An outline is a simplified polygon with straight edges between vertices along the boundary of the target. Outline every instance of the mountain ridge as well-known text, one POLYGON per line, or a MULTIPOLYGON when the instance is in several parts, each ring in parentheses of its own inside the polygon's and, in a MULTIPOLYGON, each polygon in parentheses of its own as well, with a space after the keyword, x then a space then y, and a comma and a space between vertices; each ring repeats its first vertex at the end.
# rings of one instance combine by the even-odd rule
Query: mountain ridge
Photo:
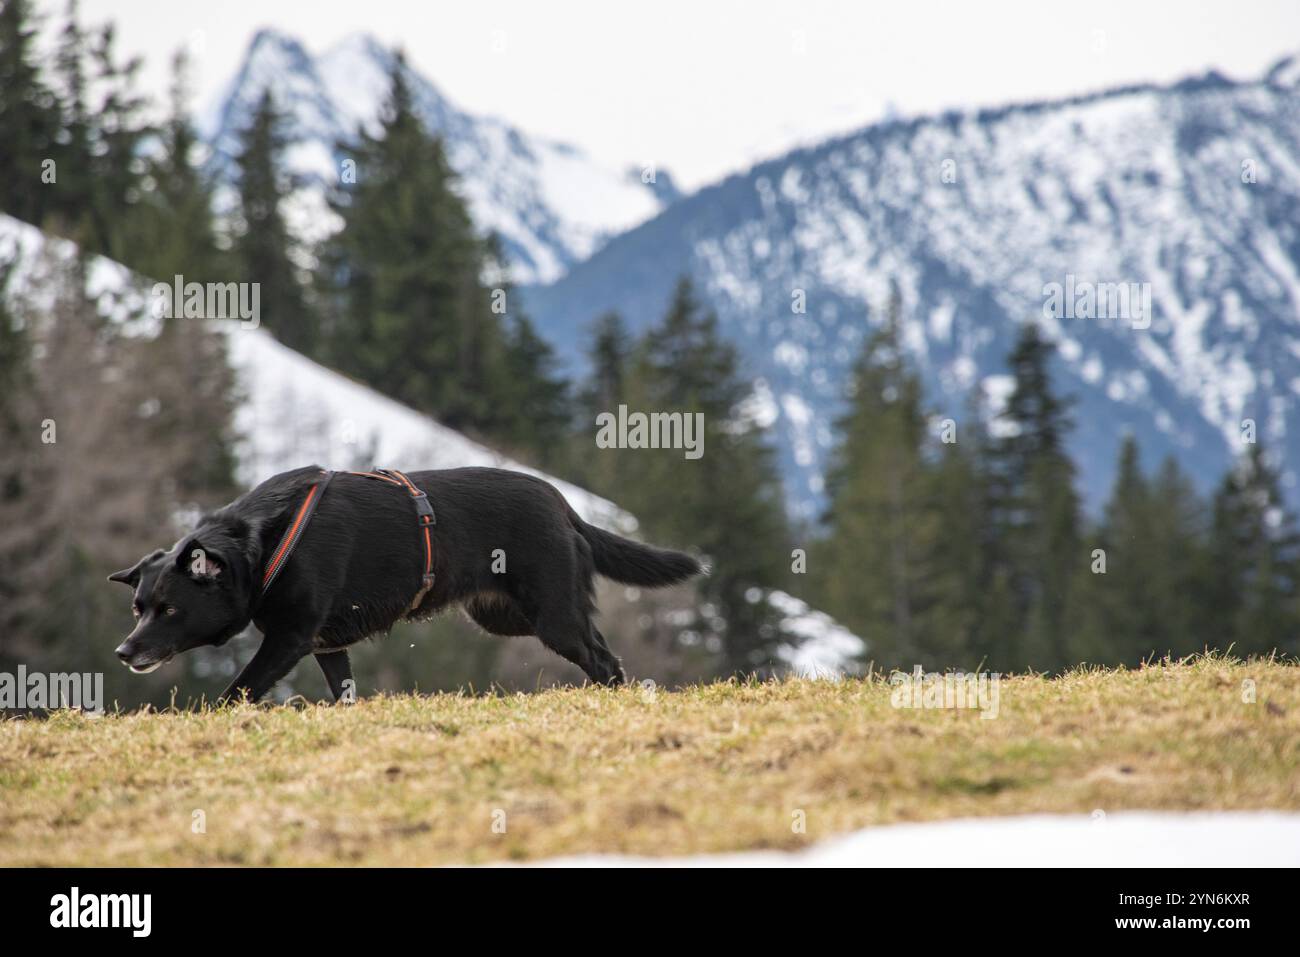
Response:
MULTIPOLYGON (((498 233, 516 281, 550 281, 587 256, 611 236, 655 214, 679 196, 669 172, 656 169, 653 182, 644 182, 640 170, 605 168, 573 145, 528 133, 495 116, 477 116, 460 110, 439 88, 408 62, 405 69, 417 112, 431 132, 441 136, 475 222, 482 231, 498 233)), ((289 216, 296 233, 311 242, 338 228, 324 196, 338 172, 341 156, 335 144, 352 137, 359 125, 373 131, 396 54, 367 33, 348 35, 320 54, 312 55, 295 36, 265 27, 254 35, 238 71, 201 114, 200 133, 213 152, 208 167, 227 186, 233 183, 239 131, 246 127, 262 91, 270 89, 280 109, 286 113, 291 142, 285 159, 290 172, 303 183, 294 198, 289 216)))
POLYGON ((1007 390, 1005 361, 1017 322, 1043 311, 1045 286, 1074 275, 1093 283, 1146 282, 1156 308, 1153 329, 1141 335, 1122 323, 1040 320, 1060 348, 1060 386, 1079 397, 1075 452, 1090 507, 1105 497, 1120 433, 1137 432, 1149 461, 1172 453, 1207 490, 1235 454, 1231 432, 1242 418, 1256 416, 1278 446, 1292 485, 1300 446, 1285 437, 1285 419, 1300 388, 1299 342, 1286 331, 1300 304, 1300 112, 1291 59, 1282 58, 1259 79, 1236 81, 1211 71, 1169 84, 1136 84, 1070 97, 883 121, 765 160, 683 198, 653 219, 615 238, 555 283, 523 290, 531 313, 574 370, 584 367, 579 332, 603 310, 618 310, 638 332, 657 319, 679 272, 692 277, 745 357, 752 375, 773 395, 782 459, 794 511, 811 518, 822 506, 821 480, 849 367, 870 324, 878 321, 892 280, 903 288, 906 344, 922 371, 936 415, 962 420, 972 385, 994 401, 1007 390), (1258 357, 1252 347, 1264 325, 1279 342, 1258 357), (791 314, 794 291, 806 293, 807 314, 791 314), (1256 370, 1269 372, 1269 388, 1257 389, 1256 370), (946 159, 953 181, 941 181, 946 159), (1247 160, 1256 179, 1244 182, 1247 160))

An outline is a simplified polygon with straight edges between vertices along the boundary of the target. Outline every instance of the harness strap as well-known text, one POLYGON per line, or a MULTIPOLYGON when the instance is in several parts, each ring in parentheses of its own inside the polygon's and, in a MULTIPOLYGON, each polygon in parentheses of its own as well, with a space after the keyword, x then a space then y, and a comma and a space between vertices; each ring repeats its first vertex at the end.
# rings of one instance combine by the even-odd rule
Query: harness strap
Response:
POLYGON ((408 614, 416 610, 434 583, 431 529, 436 523, 436 516, 426 493, 420 489, 403 473, 394 469, 378 469, 373 471, 350 473, 358 476, 380 480, 408 490, 416 510, 418 527, 422 533, 425 553, 425 565, 421 586, 412 600, 407 610, 408 614))
POLYGON ((273 553, 264 572, 261 593, 265 595, 287 562, 289 557, 300 540, 325 490, 335 473, 330 471, 324 471, 320 480, 311 486, 304 500, 273 553))
MULTIPOLYGON (((409 492, 415 506, 418 526, 423 536, 425 563, 421 586, 407 609, 408 614, 418 607, 434 583, 431 527, 436 524, 435 514, 426 494, 421 490, 402 472, 389 469, 380 469, 372 471, 347 473, 362 477, 380 480, 402 488, 409 492)), ((321 479, 311 486, 276 548, 264 572, 261 594, 265 595, 284 567, 305 531, 329 483, 338 472, 323 471, 321 479)))

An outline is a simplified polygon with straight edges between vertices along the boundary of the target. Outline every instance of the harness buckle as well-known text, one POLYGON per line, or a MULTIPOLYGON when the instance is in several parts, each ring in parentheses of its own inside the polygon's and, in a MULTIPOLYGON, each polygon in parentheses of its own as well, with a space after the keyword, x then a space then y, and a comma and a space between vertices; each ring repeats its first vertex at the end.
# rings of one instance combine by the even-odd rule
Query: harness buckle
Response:
POLYGON ((420 526, 424 527, 436 525, 436 517, 432 506, 425 492, 421 491, 412 494, 420 526))

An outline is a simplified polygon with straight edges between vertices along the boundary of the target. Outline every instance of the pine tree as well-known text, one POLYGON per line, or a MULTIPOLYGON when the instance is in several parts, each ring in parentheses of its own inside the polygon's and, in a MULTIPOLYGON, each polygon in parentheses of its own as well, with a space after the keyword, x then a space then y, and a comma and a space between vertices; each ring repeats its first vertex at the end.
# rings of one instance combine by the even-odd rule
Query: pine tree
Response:
POLYGON ((540 467, 546 468, 564 463, 564 447, 570 433, 573 413, 568 382, 557 372, 554 353, 549 344, 541 338, 525 315, 518 313, 510 315, 502 384, 497 405, 498 415, 487 429, 509 450, 540 467))
POLYGON ((1113 490, 1091 545, 1102 553, 1093 552, 1087 571, 1081 571, 1076 582, 1070 660, 1107 665, 1134 665, 1153 656, 1183 657, 1210 646, 1227 648, 1205 628, 1214 613, 1203 605, 1207 593, 1206 556, 1204 509, 1191 484, 1172 458, 1167 459, 1152 479, 1142 473, 1138 446, 1130 435, 1122 444, 1113 490))
POLYGON ((507 350, 500 315, 492 311, 492 294, 480 281, 491 251, 476 235, 464 202, 453 192, 456 179, 439 140, 428 134, 415 113, 404 62, 399 56, 390 78, 391 87, 375 136, 361 130, 355 143, 343 144, 355 176, 345 176, 333 204, 344 223, 325 255, 326 281, 336 290, 336 311, 331 324, 328 357, 338 367, 456 428, 484 431, 500 413, 492 387, 499 384, 507 350))
POLYGON ((95 167, 94 121, 88 103, 90 94, 86 73, 90 53, 88 33, 80 22, 76 0, 69 0, 65 22, 60 32, 54 62, 61 91, 62 117, 58 163, 57 220, 54 226, 87 248, 105 252, 105 226, 97 221, 95 167))
POLYGON ((1070 626, 1069 660, 1110 665, 1138 660, 1157 650, 1163 636, 1152 603, 1155 581, 1155 550, 1151 492, 1141 469, 1137 443, 1131 435, 1124 438, 1119 455, 1115 482, 1097 535, 1087 571, 1078 571, 1074 589, 1083 599, 1075 603, 1076 614, 1070 626))
POLYGON ((920 663, 941 668, 976 669, 985 660, 988 629, 998 627, 1000 608, 995 604, 1000 594, 991 587, 988 494, 980 453, 982 438, 980 421, 974 415, 959 430, 957 441, 941 444, 939 454, 928 469, 923 487, 927 494, 926 507, 931 517, 919 530, 930 533, 918 543, 928 570, 928 605, 920 635, 920 663))
POLYGON ((1277 473, 1260 446, 1252 444, 1223 482, 1214 499, 1210 549, 1212 563, 1208 582, 1213 626, 1222 643, 1230 637, 1236 653, 1242 656, 1276 650, 1295 654, 1300 626, 1300 539, 1293 516, 1281 496, 1277 473))
POLYGON ((376 133, 358 130, 355 142, 341 144, 347 162, 332 204, 344 223, 322 254, 321 286, 331 290, 324 358, 336 367, 456 428, 486 439, 524 460, 551 467, 563 464, 573 411, 567 381, 558 373, 554 354, 521 310, 495 237, 479 238, 439 138, 431 136, 416 113, 404 60, 398 55, 376 133))
POLYGON ((724 673, 747 673, 774 669, 776 648, 784 640, 775 627, 774 617, 761 597, 763 590, 783 585, 789 576, 790 544, 779 477, 767 436, 743 408, 752 388, 740 377, 736 349, 719 336, 716 315, 702 308, 689 281, 684 279, 676 287, 666 315, 638 344, 626 391, 631 410, 702 413, 704 422, 703 455, 689 460, 681 449, 600 450, 600 457, 621 456, 638 475, 628 486, 607 490, 643 521, 646 533, 656 541, 697 549, 709 557, 714 570, 700 585, 707 602, 700 624, 707 645, 718 645, 724 673))
POLYGON ((1153 620, 1157 623, 1159 639, 1156 648, 1177 657, 1189 655, 1214 645, 1206 626, 1207 618, 1203 606, 1207 593, 1203 585, 1207 563, 1208 522, 1205 505, 1188 477, 1171 456, 1166 458, 1150 483, 1150 515, 1152 592, 1148 599, 1153 620))
POLYGON ((52 202, 59 172, 57 164, 52 170, 57 179, 54 184, 43 181, 44 162, 55 159, 60 126, 60 104, 44 79, 36 50, 36 31, 30 0, 1 0, 0 5, 0 128, 3 132, 3 146, 0 150, 0 210, 36 225, 42 224, 52 202))
POLYGON ((318 332, 317 322, 308 310, 299 271, 292 258, 293 242, 282 211, 290 184, 283 171, 282 158, 288 143, 283 119, 268 89, 261 97, 248 127, 241 133, 239 150, 236 160, 238 166, 239 210, 232 252, 243 281, 258 283, 263 324, 288 346, 308 355, 315 355, 318 332))
POLYGON ((116 53, 116 29, 111 23, 87 29, 80 22, 77 0, 70 0, 53 65, 59 81, 63 113, 58 154, 58 187, 52 198, 53 228, 75 240, 84 251, 100 253, 130 265, 141 197, 144 191, 144 143, 156 130, 143 118, 148 101, 135 89, 142 61, 138 56, 120 62, 116 53))
POLYGON ((919 379, 904 361, 899 340, 899 304, 896 290, 884 325, 868 338, 854 373, 850 409, 836 424, 840 442, 826 479, 830 503, 825 519, 832 533, 816 555, 817 573, 825 583, 825 604, 828 611, 870 642, 869 655, 881 666, 911 667, 920 650, 927 589, 924 540, 933 539, 935 518, 926 486, 926 425, 919 379))
POLYGON ((837 421, 839 441, 828 476, 829 507, 824 518, 829 533, 813 552, 819 604, 868 640, 867 657, 880 667, 974 668, 979 664, 981 610, 987 594, 986 527, 987 502, 980 458, 982 431, 975 415, 963 441, 954 422, 939 422, 939 434, 931 435, 919 378, 904 357, 900 341, 901 299, 894 289, 884 325, 867 340, 855 371, 848 412, 837 421))
POLYGON ((1075 469, 1063 446, 1071 425, 1067 402, 1053 392, 1048 365, 1052 349, 1033 323, 1025 326, 1009 359, 1015 386, 1001 417, 1006 432, 992 447, 993 518, 1006 549, 1005 565, 995 575, 1008 586, 1021 626, 998 642, 990 666, 1005 670, 1027 668, 1055 670, 1069 663, 1067 613, 1071 585, 1086 557, 1080 537, 1080 506, 1073 486, 1075 469))
POLYGON ((575 397, 576 421, 568 442, 566 477, 585 487, 616 497, 619 489, 626 488, 640 479, 633 456, 600 453, 592 455, 592 436, 601 415, 609 413, 617 414, 619 406, 629 404, 628 394, 635 356, 635 345, 619 314, 610 311, 596 320, 591 329, 588 353, 589 374, 575 397))
POLYGON ((148 160, 148 180, 153 184, 141 205, 140 226, 133 235, 130 265, 144 275, 167 283, 179 274, 191 281, 212 281, 227 273, 231 265, 217 244, 213 208, 213 184, 194 162, 199 141, 188 113, 187 100, 188 63, 182 52, 173 57, 173 79, 170 94, 170 113, 161 130, 158 152, 148 160))
POLYGON ((77 0, 69 0, 65 20, 48 59, 38 55, 30 3, 25 0, 6 0, 0 4, 0 129, 4 129, 4 149, 0 151, 0 209, 77 241, 83 249, 129 262, 131 227, 143 180, 142 145, 153 130, 142 117, 146 101, 134 89, 141 60, 118 61, 112 25, 89 29, 80 23, 77 0))
POLYGON ((14 263, 0 264, 0 635, 12 635, 21 620, 17 612, 24 600, 23 572, 30 540, 22 531, 28 508, 27 498, 36 482, 32 467, 33 452, 38 443, 37 425, 40 420, 34 394, 29 331, 7 307, 8 289, 14 263))
POLYGON ((598 318, 593 327, 589 355, 591 366, 589 385, 584 391, 582 401, 586 411, 592 414, 614 410, 624 398, 629 364, 632 354, 632 342, 621 317, 615 312, 608 312, 598 318))

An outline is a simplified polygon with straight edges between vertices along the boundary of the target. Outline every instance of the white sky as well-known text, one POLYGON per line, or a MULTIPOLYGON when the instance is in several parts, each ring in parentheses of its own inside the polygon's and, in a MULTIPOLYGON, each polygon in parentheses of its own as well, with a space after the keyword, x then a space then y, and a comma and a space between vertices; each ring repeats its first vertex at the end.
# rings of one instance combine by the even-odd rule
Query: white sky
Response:
MULTIPOLYGON (((1234 78, 1254 77, 1286 53, 1300 53, 1300 0, 1073 0, 1069 3, 1009 0, 865 2, 786 0, 609 0, 605 2, 484 0, 409 2, 388 0, 81 0, 84 21, 118 23, 120 50, 146 56, 146 88, 162 94, 172 50, 188 44, 195 53, 196 106, 205 106, 237 69, 253 30, 266 24, 296 35, 314 52, 361 29, 405 48, 411 61, 463 110, 499 115, 526 130, 577 144, 602 160, 620 165, 654 163, 691 188, 824 134, 852 129, 894 110, 905 115, 1077 93, 1140 80, 1170 81, 1212 66, 1234 78)), ((62 12, 66 0, 43 0, 38 7, 48 14, 62 12)))

